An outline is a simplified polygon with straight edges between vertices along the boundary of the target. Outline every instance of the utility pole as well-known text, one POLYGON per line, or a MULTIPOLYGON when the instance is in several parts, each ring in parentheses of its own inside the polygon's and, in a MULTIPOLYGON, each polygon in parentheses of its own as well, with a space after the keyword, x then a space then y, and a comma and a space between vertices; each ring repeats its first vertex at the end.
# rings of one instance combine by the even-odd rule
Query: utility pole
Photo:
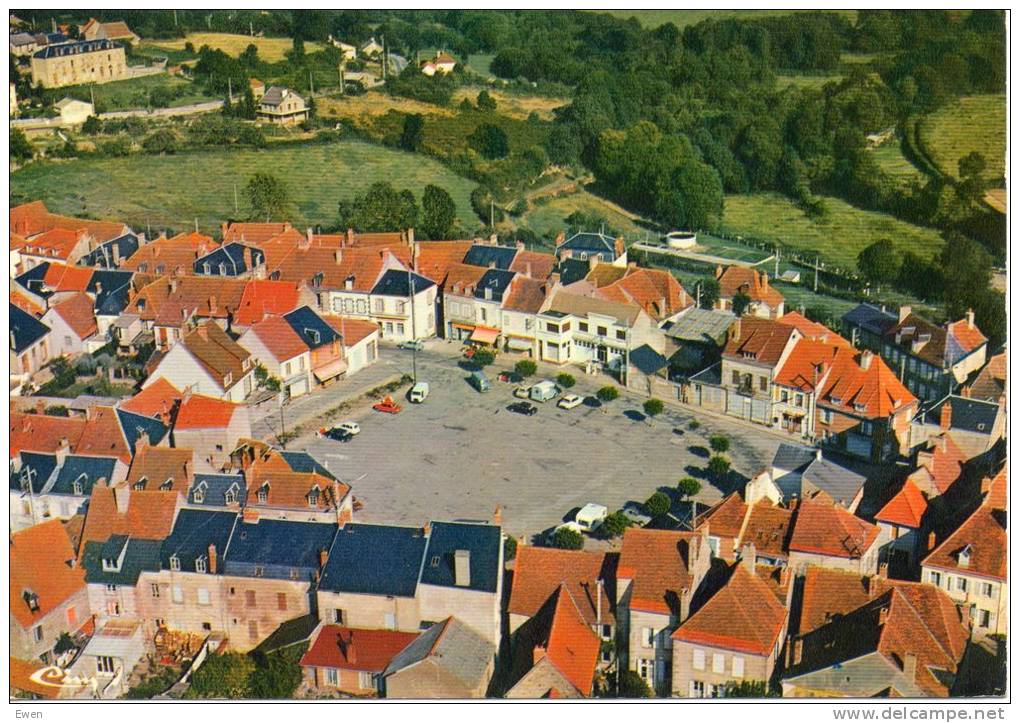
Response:
POLYGON ((173 10, 174 26, 177 27, 178 25, 178 21, 177 10, 175 9, 173 10))
POLYGON ((311 70, 309 70, 310 95, 313 96, 314 94, 314 85, 313 74, 311 70))
POLYGON ((237 185, 235 180, 233 183, 233 193, 234 199, 235 217, 239 212, 237 185))
POLYGON ((819 262, 819 258, 816 254, 816 258, 814 268, 814 285, 813 289, 815 293, 817 293, 818 287, 818 278, 819 262))
POLYGON ((232 92, 232 80, 229 76, 228 79, 228 99, 230 103, 233 103, 232 92))
POLYGON ((196 235, 199 231, 199 228, 198 219, 196 216, 194 220, 195 229, 196 235))
POLYGON ((384 83, 387 79, 388 56, 386 48, 386 43, 384 35, 381 36, 383 48, 382 69, 384 83))
POLYGON ((95 110, 94 85, 95 84, 90 84, 90 97, 93 108, 93 112, 95 110))
POLYGON ((341 95, 345 95, 345 85, 343 65, 342 63, 338 65, 338 73, 340 81, 340 89, 341 95))
POLYGON ((251 37, 254 37, 253 24, 250 20, 249 25, 249 32, 251 37))
POLYGON ((775 267, 774 278, 778 278, 779 274, 780 250, 778 246, 774 246, 775 258, 775 267))
MULTIPOLYGON (((412 342, 417 342, 415 324, 414 301, 415 294, 414 283, 414 277, 411 269, 408 267, 408 277, 410 294, 411 320, 411 338, 412 342)), ((417 344, 412 343, 412 369, 413 383, 417 383, 416 361, 417 349, 417 344)))
MULTIPOLYGON (((283 407, 284 397, 284 391, 281 387, 278 398, 278 403, 280 415, 281 428, 281 432, 280 437, 284 437, 286 433, 285 426, 283 407)), ((281 446, 285 447, 285 442, 281 440, 281 446)))

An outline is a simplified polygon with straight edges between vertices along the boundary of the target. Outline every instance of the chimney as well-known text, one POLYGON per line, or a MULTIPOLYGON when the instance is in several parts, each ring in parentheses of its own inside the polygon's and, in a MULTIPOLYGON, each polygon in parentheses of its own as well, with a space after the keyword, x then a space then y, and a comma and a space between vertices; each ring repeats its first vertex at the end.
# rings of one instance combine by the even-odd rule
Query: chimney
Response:
POLYGON ((253 268, 251 248, 246 246, 243 249, 243 258, 245 269, 249 271, 253 268))
POLYGON ((456 550, 454 554, 455 584, 458 587, 466 587, 470 585, 470 551, 466 550, 456 550))
POLYGON ((934 531, 929 533, 927 543, 927 551, 933 550, 936 545, 936 535, 934 531))
POLYGON ((912 682, 916 680, 917 662, 917 658, 915 653, 906 653, 903 662, 903 674, 906 679, 912 682))
POLYGON ((501 526, 503 521, 501 506, 497 505, 494 510, 492 518, 492 524, 497 526, 501 526))
POLYGON ((129 504, 129 499, 131 491, 129 486, 126 482, 123 484, 113 488, 113 492, 118 514, 126 514, 129 504))
POLYGON ((881 578, 877 575, 873 575, 867 578, 867 590, 868 598, 872 599, 878 596, 881 592, 881 584, 880 586, 881 578))
POLYGON ((718 265, 716 266, 715 275, 715 279, 719 279, 723 274, 724 269, 723 269, 722 265, 718 265))
POLYGON ((823 451, 820 447, 815 449, 815 459, 818 460, 822 460, 823 458, 823 451))
POLYGON ((971 610, 970 605, 962 604, 957 606, 960 615, 961 623, 967 630, 971 630, 973 622, 971 615, 971 610))
POLYGON ((799 638, 794 640, 793 644, 792 665, 799 665, 802 659, 803 647, 803 639, 799 638))
POLYGON ((860 361, 860 366, 864 371, 868 371, 871 365, 874 356, 872 352, 868 350, 864 350, 861 354, 860 361))
POLYGON ((966 315, 968 329, 974 329, 974 314, 973 309, 968 309, 966 315))
POLYGON ((306 232, 306 240, 308 245, 311 245, 313 241, 313 230, 311 227, 307 227, 306 232))
POLYGON ((431 523, 427 520, 423 525, 422 530, 422 534, 427 537, 429 535, 431 527, 431 523))
POLYGON ((899 307, 898 316, 898 323, 902 323, 911 313, 912 310, 910 305, 904 305, 899 307))
POLYGON ((943 404, 940 411, 940 427, 944 430, 951 430, 952 414, 952 407, 950 402, 947 399, 943 404))
POLYGON ((328 558, 328 550, 324 549, 320 549, 318 557, 320 570, 326 566, 328 558))
POLYGON ((745 569, 753 575, 755 571, 756 557, 756 545, 752 542, 748 542, 742 547, 741 552, 740 563, 745 566, 745 569))
POLYGON ((492 233, 489 238, 489 243, 492 245, 498 245, 498 237, 496 233, 492 233))
POLYGON ((334 253, 334 260, 335 264, 339 266, 342 261, 342 249, 336 249, 334 253))
POLYGON ((353 229, 349 227, 346 232, 345 241, 347 245, 352 246, 354 245, 355 235, 353 229))
POLYGON ((532 270, 531 263, 526 261, 525 266, 524 275, 529 278, 531 278, 532 274, 532 270))
POLYGON ((68 437, 61 437, 58 444, 55 454, 58 465, 62 465, 64 461, 70 452, 70 445, 68 437))
POLYGON ((545 646, 541 644, 537 644, 533 650, 533 664, 536 664, 546 656, 547 651, 545 646))
POLYGON ((407 231, 407 242, 409 245, 413 245, 415 241, 415 233, 413 227, 409 227, 407 231))
POLYGON ((352 629, 348 633, 348 637, 346 644, 345 656, 348 662, 349 663, 353 664, 357 662, 357 654, 353 639, 354 633, 352 629))
POLYGON ((516 248, 520 251, 522 251, 526 249, 526 245, 524 241, 518 239, 517 241, 516 239, 516 248))
MULTIPOLYGON (((45 410, 45 403, 42 399, 38 399, 35 404, 35 409, 37 414, 44 414, 45 410)), ((86 410, 87 415, 89 410, 86 410)))
POLYGON ((208 564, 207 569, 209 574, 217 574, 217 552, 215 544, 209 544, 207 553, 208 557, 208 564))
POLYGON ((13 350, 16 346, 16 341, 15 336, 13 331, 9 331, 9 336, 10 346, 13 354, 13 350))
POLYGON ((566 238, 564 231, 560 231, 556 237, 554 241, 554 246, 558 246, 565 242, 566 238))
POLYGON ((177 277, 171 276, 169 283, 169 290, 171 294, 176 292, 178 287, 178 282, 177 277))
POLYGON ((150 442, 149 437, 147 432, 141 431, 138 436, 135 442, 135 453, 137 454, 138 451, 146 449, 150 446, 150 442))
POLYGON ((960 396, 967 398, 971 398, 972 393, 972 389, 969 387, 963 387, 960 391, 960 396))
POLYGON ((191 481, 191 471, 192 473, 191 464, 192 464, 190 459, 184 461, 183 466, 183 474, 186 481, 191 481))
POLYGON ((730 337, 731 341, 739 341, 741 334, 741 321, 738 317, 735 322, 731 325, 730 332, 730 337))
POLYGON ((992 483, 992 479, 986 476, 982 478, 980 488, 980 492, 982 497, 986 496, 991 490, 992 483))
POLYGON ((767 291, 768 287, 768 282, 769 280, 767 272, 761 272, 761 283, 762 289, 767 291))
POLYGON ((225 222, 221 222, 221 239, 225 240, 227 236, 228 230, 228 224, 225 222))

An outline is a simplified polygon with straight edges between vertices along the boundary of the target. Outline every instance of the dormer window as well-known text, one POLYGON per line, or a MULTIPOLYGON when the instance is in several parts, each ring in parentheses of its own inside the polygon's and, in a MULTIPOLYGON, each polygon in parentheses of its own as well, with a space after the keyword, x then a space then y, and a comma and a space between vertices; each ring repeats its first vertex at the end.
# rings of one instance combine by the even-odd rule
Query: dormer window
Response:
POLYGON ((24 590, 23 597, 30 611, 34 613, 40 610, 38 595, 30 590, 24 590))
POLYGON ((148 264, 147 262, 139 263, 138 270, 141 273, 146 273, 148 269, 148 264))
POLYGON ((173 483, 173 477, 168 477, 160 486, 160 491, 168 491, 172 489, 173 483))
POLYGON ((317 486, 310 490, 308 496, 308 500, 309 506, 313 508, 317 506, 319 501, 320 491, 317 486))
POLYGON ((970 564, 972 551, 972 547, 969 543, 958 553, 958 566, 962 568, 967 568, 970 564))
POLYGON ((226 267, 225 263, 222 262, 218 264, 219 275, 224 276, 226 275, 226 267))
POLYGON ((87 476, 83 473, 73 482, 72 486, 74 495, 80 495, 84 494, 84 486, 87 481, 87 476))
POLYGON ((155 274, 160 275, 164 274, 165 270, 165 266, 161 264, 156 266, 155 270, 155 274))
POLYGON ((854 404, 854 409, 858 412, 862 412, 866 411, 866 405, 862 403, 858 402, 854 404))
POLYGON ((321 271, 314 274, 312 281, 312 285, 315 287, 321 287, 325 275, 321 271))
POLYGON ((232 382, 232 373, 229 372, 225 375, 224 380, 224 386, 229 386, 232 382))
POLYGON ((175 554, 169 558, 170 571, 180 571, 180 560, 178 556, 175 554))
POLYGON ((257 495, 257 499, 260 504, 267 504, 268 500, 269 485, 266 483, 258 490, 257 495))
POLYGON ((314 344, 318 345, 320 342, 320 334, 318 330, 305 328, 305 332, 314 344))
POLYGON ((193 493, 193 499, 194 503, 199 504, 203 504, 205 497, 205 484, 203 483, 196 488, 193 493))
POLYGON ((234 482, 228 489, 225 493, 224 498, 225 504, 234 504, 237 500, 238 485, 234 482))
POLYGON ((270 279, 273 280, 280 280, 281 276, 281 271, 279 270, 274 270, 270 275, 270 279))
POLYGON ((842 400, 840 397, 836 396, 830 396, 830 399, 833 404, 838 405, 842 405, 842 400))
POLYGON ((208 275, 211 274, 211 266, 208 262, 204 262, 203 265, 203 272, 208 275))
POLYGON ((207 556, 201 556, 195 560, 195 571, 198 573, 203 573, 207 572, 207 556))
POLYGON ((147 477, 143 476, 136 481, 132 486, 134 490, 141 491, 145 490, 148 482, 147 477))

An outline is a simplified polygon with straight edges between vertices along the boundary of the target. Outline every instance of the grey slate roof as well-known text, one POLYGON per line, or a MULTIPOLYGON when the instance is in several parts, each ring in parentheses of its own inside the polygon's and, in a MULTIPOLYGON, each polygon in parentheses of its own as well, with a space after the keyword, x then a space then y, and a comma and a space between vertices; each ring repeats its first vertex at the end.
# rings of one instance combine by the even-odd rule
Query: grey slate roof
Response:
POLYGON ((647 344, 644 344, 629 354, 629 362, 644 374, 649 375, 656 373, 668 364, 668 360, 647 344))
POLYGON ((420 578, 421 584, 455 587, 454 558, 456 550, 466 550, 470 553, 469 564, 470 583, 466 589, 495 593, 501 568, 500 561, 501 529, 493 525, 482 524, 435 522, 431 526, 420 578))
POLYGON ((782 442, 774 455, 771 466, 790 471, 800 471, 816 459, 816 449, 782 442))
POLYGON ((10 343, 11 349, 15 354, 19 354, 29 348, 51 331, 49 327, 38 320, 34 317, 13 304, 9 304, 9 319, 10 343))
POLYGON ((881 307, 866 303, 862 303, 842 316, 843 323, 859 327, 874 334, 881 336, 898 322, 898 314, 881 307))
POLYGON ((34 53, 32 57, 42 59, 60 57, 110 50, 120 47, 119 45, 111 41, 104 39, 99 39, 90 41, 82 41, 53 45, 49 45, 45 48, 34 53))
POLYGON ((426 545, 426 538, 420 528, 383 525, 349 523, 337 534, 319 584, 319 589, 342 592, 389 595, 397 597, 414 597, 426 545))
POLYGON ((330 479, 339 479, 307 452, 303 451, 281 451, 280 454, 294 472, 305 473, 316 473, 324 476, 330 479))
POLYGON ((134 234, 126 234, 100 245, 79 260, 78 265, 100 267, 106 269, 114 269, 116 265, 114 258, 114 247, 122 260, 128 258, 139 249, 139 238, 134 234))
POLYGON ((237 513, 226 511, 214 511, 183 509, 179 512, 172 531, 163 543, 160 557, 164 569, 171 569, 170 558, 175 555, 180 565, 180 571, 196 572, 196 560, 205 557, 208 565, 208 553, 210 545, 214 545, 218 556, 218 560, 222 560, 233 529, 238 518, 237 513))
POLYGON ((97 315, 118 316, 127 308, 130 285, 133 273, 129 271, 107 270, 96 270, 86 288, 89 293, 95 294, 96 300, 94 306, 94 310, 97 315))
POLYGON ((705 309, 691 308, 664 329, 664 333, 671 338, 682 341, 710 344, 722 347, 728 330, 736 318, 732 313, 705 309))
POLYGON ((82 561, 82 565, 86 572, 86 583, 135 585, 141 572, 146 571, 160 571, 160 553, 162 540, 146 540, 113 536, 106 543, 86 542, 82 561), (125 543, 126 550, 120 571, 111 571, 103 570, 102 559, 107 546, 113 547, 125 543))
POLYGON ((401 270, 390 269, 386 271, 376 283, 370 293, 376 295, 407 297, 411 296, 411 284, 413 283, 414 292, 418 293, 434 285, 434 282, 420 275, 401 270))
POLYGON ((117 408, 116 412, 118 419, 133 455, 137 441, 142 434, 147 434, 150 445, 156 445, 167 435, 169 428, 156 418, 140 415, 117 408))
POLYGON ((241 507, 245 506, 247 490, 245 481, 242 475, 200 473, 195 475, 188 491, 187 499, 189 504, 212 506, 219 507, 227 504, 225 496, 230 489, 234 487, 235 500, 241 507), (196 490, 202 490, 202 502, 197 501, 195 495, 196 490))
POLYGON ((950 404, 951 410, 951 428, 979 434, 991 434, 994 425, 999 412, 999 405, 993 402, 954 395, 950 395, 931 407, 925 414, 925 421, 929 424, 939 425, 943 405, 950 404))
POLYGON ((517 254, 517 248, 482 244, 474 244, 470 248, 464 258, 463 263, 482 267, 492 267, 503 270, 508 270, 517 254))
POLYGON ((301 338, 304 343, 311 349, 317 349, 331 344, 335 341, 339 341, 341 337, 339 333, 307 305, 283 315, 284 319, 301 338))
POLYGON ((286 578, 292 568, 306 573, 318 569, 320 551, 330 549, 337 528, 336 524, 263 519, 255 523, 238 522, 224 557, 224 571, 229 574, 252 575, 256 566, 264 568, 264 576, 286 578))
POLYGON ((485 299, 485 293, 486 289, 490 290, 492 301, 501 302, 515 275, 514 272, 496 268, 486 271, 476 285, 474 293, 474 297, 478 299, 485 299))
POLYGON ((796 495, 803 498, 805 491, 805 485, 809 485, 828 494, 833 500, 849 504, 857 495, 866 482, 866 478, 828 459, 818 457, 814 449, 786 443, 782 443, 773 457, 772 466, 789 472, 774 480, 786 498, 796 495))
POLYGON ((433 625, 393 658, 383 673, 384 678, 432 657, 434 664, 448 672, 467 688, 472 689, 480 685, 495 654, 495 648, 491 643, 453 617, 433 625))
POLYGON ((265 261, 264 252, 255 247, 234 242, 219 247, 194 261, 193 268, 196 274, 233 277, 239 276, 251 270, 246 261, 246 250, 250 254, 251 268, 263 265, 265 261), (209 271, 204 270, 208 263, 209 271))
POLYGON ((89 497, 96 482, 104 477, 108 483, 111 481, 117 461, 115 457, 99 457, 79 455, 69 455, 59 469, 52 485, 46 492, 50 494, 58 494, 89 497), (75 481, 80 481, 82 492, 76 495, 74 491, 74 485, 75 481))
POLYGON ((580 232, 573 235, 557 248, 557 252, 561 249, 568 249, 579 252, 583 251, 592 254, 603 253, 604 259, 610 261, 616 259, 614 238, 599 232, 580 232))

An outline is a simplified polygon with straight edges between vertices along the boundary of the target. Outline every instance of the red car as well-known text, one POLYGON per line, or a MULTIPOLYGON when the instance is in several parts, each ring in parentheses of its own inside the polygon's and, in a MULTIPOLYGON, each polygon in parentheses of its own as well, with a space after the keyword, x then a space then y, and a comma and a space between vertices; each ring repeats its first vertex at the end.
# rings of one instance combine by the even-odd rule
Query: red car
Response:
POLYGON ((373 409, 381 412, 394 414, 399 413, 403 408, 393 400, 391 396, 387 395, 383 400, 373 405, 373 409))

